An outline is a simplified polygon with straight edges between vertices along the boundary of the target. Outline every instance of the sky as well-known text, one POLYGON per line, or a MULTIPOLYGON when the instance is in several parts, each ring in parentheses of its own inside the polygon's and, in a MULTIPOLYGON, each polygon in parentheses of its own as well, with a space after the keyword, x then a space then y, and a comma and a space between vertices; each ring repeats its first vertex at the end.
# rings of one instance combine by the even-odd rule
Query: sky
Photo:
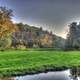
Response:
POLYGON ((80 0, 0 0, 0 6, 6 6, 8 8, 13 10, 14 17, 11 19, 15 22, 22 22, 33 26, 40 27, 44 27, 42 28, 50 31, 51 31, 56 34, 65 38, 68 31, 68 26, 71 22, 75 21, 79 22, 80 20, 80 0))

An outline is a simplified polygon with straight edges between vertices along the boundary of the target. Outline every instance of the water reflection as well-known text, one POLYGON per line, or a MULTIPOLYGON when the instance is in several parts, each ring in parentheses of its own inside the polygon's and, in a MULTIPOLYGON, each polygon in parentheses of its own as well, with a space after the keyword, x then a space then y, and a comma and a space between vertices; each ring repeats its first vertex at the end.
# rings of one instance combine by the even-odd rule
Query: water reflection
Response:
POLYGON ((78 77, 75 75, 73 75, 72 70, 68 70, 64 71, 54 72, 42 73, 33 75, 19 76, 12 78, 0 78, 0 80, 80 80, 79 77, 78 77))
POLYGON ((31 75, 23 76, 24 77, 20 76, 22 77, 16 77, 15 80, 71 80, 69 76, 70 75, 70 71, 68 69, 67 71, 55 72, 42 73, 40 74, 35 75, 31 75))
POLYGON ((80 77, 80 68, 78 67, 74 67, 76 68, 73 68, 70 70, 71 76, 70 75, 71 79, 76 80, 80 80, 79 75, 80 77))

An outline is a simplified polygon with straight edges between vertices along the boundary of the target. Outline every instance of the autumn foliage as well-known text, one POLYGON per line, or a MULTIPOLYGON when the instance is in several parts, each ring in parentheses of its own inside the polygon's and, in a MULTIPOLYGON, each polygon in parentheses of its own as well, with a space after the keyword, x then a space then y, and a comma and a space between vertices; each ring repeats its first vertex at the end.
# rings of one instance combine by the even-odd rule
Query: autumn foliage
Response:
POLYGON ((16 26, 14 25, 13 22, 11 21, 11 16, 12 16, 12 10, 6 8, 6 7, 0 7, 0 47, 5 47, 6 48, 6 47, 9 47, 11 43, 10 39, 11 35, 17 29, 16 26), (6 43, 5 43, 6 42, 6 43), (3 44, 4 43, 4 44, 3 44), (4 44, 5 44, 5 45, 4 44), (4 45, 4 46, 3 46, 4 45))

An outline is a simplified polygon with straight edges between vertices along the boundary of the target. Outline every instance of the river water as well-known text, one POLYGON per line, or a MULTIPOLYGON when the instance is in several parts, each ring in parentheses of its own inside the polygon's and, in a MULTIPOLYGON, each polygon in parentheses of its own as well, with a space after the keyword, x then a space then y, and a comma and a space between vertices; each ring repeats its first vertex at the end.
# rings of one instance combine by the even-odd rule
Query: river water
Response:
POLYGON ((43 73, 31 75, 22 76, 18 76, 13 78, 1 78, 0 80, 80 80, 79 77, 77 79, 73 79, 73 78, 70 73, 70 70, 64 70, 66 71, 61 71, 51 72, 43 73))

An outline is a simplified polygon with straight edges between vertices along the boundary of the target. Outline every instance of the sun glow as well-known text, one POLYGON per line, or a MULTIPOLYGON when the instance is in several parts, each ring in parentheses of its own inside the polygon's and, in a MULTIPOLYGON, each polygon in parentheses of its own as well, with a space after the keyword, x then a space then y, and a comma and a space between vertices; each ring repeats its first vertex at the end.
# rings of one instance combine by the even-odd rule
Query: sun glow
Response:
POLYGON ((61 33, 59 33, 59 37, 60 36, 65 39, 66 39, 67 35, 69 31, 69 27, 65 27, 61 33))
POLYGON ((67 33, 63 32, 58 35, 60 36, 65 39, 66 39, 67 33))

